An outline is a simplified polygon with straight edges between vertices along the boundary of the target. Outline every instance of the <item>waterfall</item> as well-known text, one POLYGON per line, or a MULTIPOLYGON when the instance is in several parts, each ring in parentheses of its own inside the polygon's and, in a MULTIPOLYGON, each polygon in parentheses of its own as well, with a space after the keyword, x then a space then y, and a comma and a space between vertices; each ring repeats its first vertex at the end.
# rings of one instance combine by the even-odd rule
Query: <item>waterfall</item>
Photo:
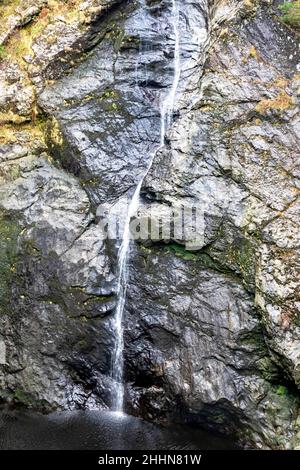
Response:
MULTIPOLYGON (((171 20, 174 32, 174 72, 172 85, 170 91, 167 96, 162 102, 160 109, 161 119, 161 130, 160 147, 164 146, 164 142, 166 131, 171 124, 172 120, 172 116, 174 108, 176 95, 179 83, 181 70, 180 67, 180 42, 179 23, 180 15, 178 3, 178 0, 172 0, 172 7, 171 20)), ((152 161, 150 166, 151 168, 152 161)))
POLYGON ((113 391, 112 410, 120 414, 123 412, 124 396, 123 370, 124 366, 123 354, 124 346, 123 316, 125 303, 128 277, 128 261, 130 249, 130 224, 132 217, 136 214, 139 204, 141 187, 151 167, 156 154, 164 145, 165 135, 172 122, 172 118, 181 71, 180 64, 180 43, 179 20, 180 22, 179 0, 172 0, 172 7, 170 19, 174 35, 174 51, 173 78, 171 87, 169 93, 162 100, 160 107, 160 141, 159 146, 154 149, 149 162, 135 190, 129 206, 125 222, 121 245, 118 252, 117 306, 116 306, 114 330, 116 337, 116 341, 113 355, 112 372, 112 376, 114 387, 113 391))

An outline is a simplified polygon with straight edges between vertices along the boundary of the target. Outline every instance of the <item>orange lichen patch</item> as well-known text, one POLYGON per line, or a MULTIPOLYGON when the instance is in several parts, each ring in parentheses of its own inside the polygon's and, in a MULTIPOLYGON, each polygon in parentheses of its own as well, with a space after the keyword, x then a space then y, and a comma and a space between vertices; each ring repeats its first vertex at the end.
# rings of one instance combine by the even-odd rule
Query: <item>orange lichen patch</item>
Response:
POLYGON ((263 114, 270 110, 284 111, 293 107, 294 105, 294 99, 284 91, 281 91, 276 98, 272 99, 265 99, 260 101, 256 107, 255 110, 260 113, 263 114))
POLYGON ((229 32, 229 29, 227 28, 222 28, 220 31, 219 37, 222 38, 227 36, 229 32))
POLYGON ((292 322, 293 317, 293 313, 290 311, 284 311, 281 315, 281 325, 283 330, 288 330, 292 322))
POLYGON ((259 59, 259 55, 255 47, 252 45, 249 50, 249 57, 252 58, 256 59, 257 60, 259 59))
POLYGON ((284 89, 288 86, 289 82, 285 78, 281 77, 280 77, 276 79, 273 83, 274 86, 278 88, 284 88, 284 89))
POLYGON ((244 0, 241 2, 242 6, 241 4, 242 9, 246 12, 255 12, 257 7, 257 0, 244 0))
POLYGON ((39 13, 39 18, 42 19, 48 16, 50 12, 49 8, 44 7, 43 9, 42 7, 40 14, 39 13))
POLYGON ((255 2, 252 0, 243 0, 243 3, 245 7, 252 8, 255 6, 255 2))
POLYGON ((259 53, 253 45, 252 45, 247 52, 246 50, 245 53, 242 59, 243 64, 247 64, 249 60, 250 59, 254 59, 258 61, 260 60, 260 56, 259 53))

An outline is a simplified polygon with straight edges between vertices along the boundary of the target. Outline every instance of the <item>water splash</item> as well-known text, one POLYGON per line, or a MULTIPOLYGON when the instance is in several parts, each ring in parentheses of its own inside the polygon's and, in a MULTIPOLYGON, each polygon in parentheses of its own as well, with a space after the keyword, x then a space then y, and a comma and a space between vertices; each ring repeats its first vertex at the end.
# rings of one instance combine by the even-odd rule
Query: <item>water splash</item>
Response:
POLYGON ((114 330, 116 337, 116 341, 112 361, 112 377, 114 385, 114 394, 111 409, 122 416, 124 404, 124 384, 123 380, 124 364, 123 356, 124 346, 123 316, 126 297, 128 278, 128 261, 130 250, 130 221, 137 212, 139 205, 141 187, 152 166, 156 154, 164 145, 165 137, 166 133, 172 122, 174 107, 181 73, 180 60, 180 31, 179 33, 180 14, 178 0, 172 0, 172 7, 170 19, 174 35, 174 53, 173 76, 172 85, 168 94, 162 100, 160 107, 160 141, 159 146, 154 149, 148 164, 135 190, 128 209, 124 226, 122 241, 118 254, 118 271, 117 294, 118 301, 116 306, 114 330))

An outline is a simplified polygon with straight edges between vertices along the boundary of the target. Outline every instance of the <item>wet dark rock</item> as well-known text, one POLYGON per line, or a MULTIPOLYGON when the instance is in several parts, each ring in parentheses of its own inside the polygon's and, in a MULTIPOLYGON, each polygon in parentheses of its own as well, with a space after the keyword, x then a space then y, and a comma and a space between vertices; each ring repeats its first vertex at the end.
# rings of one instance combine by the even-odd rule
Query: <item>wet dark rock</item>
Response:
MULTIPOLYGON (((196 250, 193 246, 193 232, 187 230, 182 241, 171 235, 165 243, 154 238, 133 248, 125 320, 126 410, 155 422, 188 422, 236 437, 244 446, 264 448, 297 448, 299 444, 300 323, 299 318, 299 157, 297 152, 299 76, 297 63, 299 56, 297 34, 278 18, 278 9, 270 1, 180 1, 181 73, 173 120, 162 148, 154 154, 153 164, 142 187, 139 214, 141 218, 153 211, 157 220, 171 208, 196 208, 201 215, 201 238, 196 250)), ((104 240, 99 203, 113 218, 124 213, 125 196, 131 196, 160 141, 160 104, 173 82, 174 36, 170 21, 170 1, 128 1, 76 0, 57 13, 55 2, 38 2, 31 16, 5 10, 0 36, 5 48, 0 54, 0 120, 4 127, 0 142, 0 353, 5 345, 6 359, 0 365, 0 400, 46 411, 56 408, 65 410, 107 408, 111 400, 111 358, 114 342, 113 320, 116 301, 116 240, 104 240), (18 37, 25 39, 23 48, 16 48, 18 37)))
MULTIPOLYGON (((126 358, 129 401, 135 413, 142 412, 145 417, 159 421, 184 419, 213 429, 217 424, 232 435, 240 435, 243 429, 251 430, 256 446, 272 447, 274 441, 281 445, 278 430, 281 426, 280 422, 296 419, 298 406, 296 399, 291 396, 278 394, 277 382, 280 375, 266 347, 258 313, 255 308, 253 295, 246 291, 238 277, 229 273, 218 273, 203 263, 200 255, 188 261, 180 256, 175 256, 167 249, 157 249, 142 248, 132 257, 130 286, 128 296, 126 322, 126 358), (271 413, 274 420, 268 420, 271 413)), ((285 425, 281 432, 293 434, 293 427, 288 431, 285 425)))

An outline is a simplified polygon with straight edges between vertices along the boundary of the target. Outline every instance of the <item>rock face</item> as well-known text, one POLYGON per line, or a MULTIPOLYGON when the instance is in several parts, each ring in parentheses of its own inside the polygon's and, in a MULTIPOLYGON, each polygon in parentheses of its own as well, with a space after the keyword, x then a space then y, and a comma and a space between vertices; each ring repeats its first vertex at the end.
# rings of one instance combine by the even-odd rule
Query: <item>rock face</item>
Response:
MULTIPOLYGON (((180 11, 181 73, 172 125, 143 184, 139 211, 142 217, 154 211, 158 220, 168 209, 184 206, 201 214, 201 244, 191 252, 191 234, 187 229, 185 238, 137 243, 132 250, 125 318, 125 356, 126 405, 129 412, 154 421, 189 421, 236 437, 244 446, 266 448, 296 448, 299 444, 300 329, 299 311, 299 159, 297 152, 298 45, 296 32, 281 21, 277 1, 177 0, 180 11)), ((0 367, 0 392, 3 401, 11 401, 46 410, 109 407, 111 392, 111 358, 114 342, 113 320, 116 301, 116 243, 105 239, 96 212, 100 203, 109 211, 119 211, 126 197, 130 197, 160 141, 160 107, 173 81, 174 35, 171 18, 171 0, 105 1, 100 0, 52 2, 6 2, 0 33, 0 118, 2 129, 0 140, 0 341, 7 354, 0 367)))

